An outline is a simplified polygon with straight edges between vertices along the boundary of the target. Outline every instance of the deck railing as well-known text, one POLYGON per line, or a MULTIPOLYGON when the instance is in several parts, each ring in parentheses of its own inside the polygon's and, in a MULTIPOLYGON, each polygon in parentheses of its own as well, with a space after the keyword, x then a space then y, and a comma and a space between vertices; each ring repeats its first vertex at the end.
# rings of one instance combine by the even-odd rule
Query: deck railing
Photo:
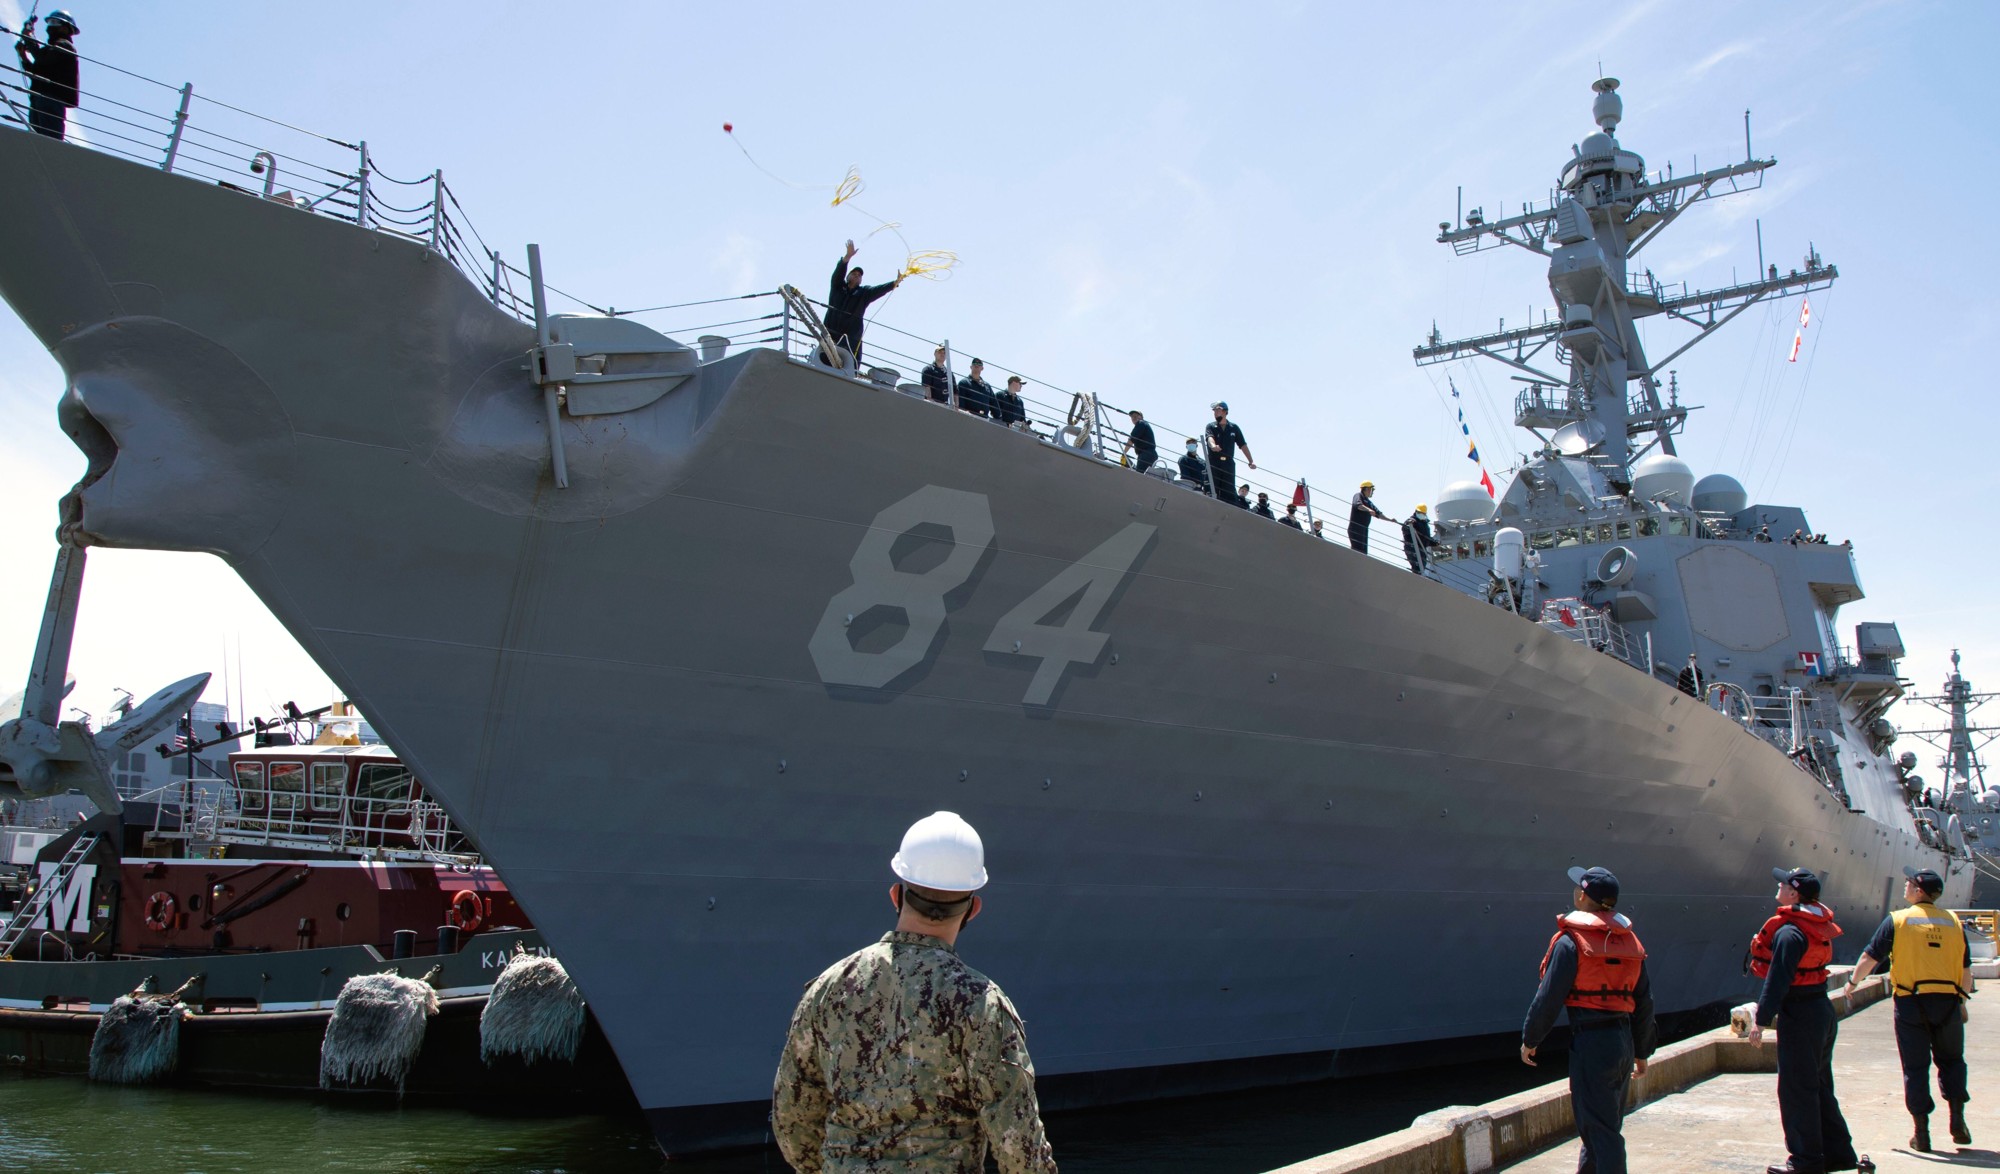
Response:
MULTIPOLYGON (((453 262, 488 298, 521 316, 523 303, 511 293, 500 256, 481 239, 439 170, 403 179, 382 170, 365 142, 318 133, 195 92, 192 83, 175 86, 81 54, 79 104, 67 112, 67 141, 295 209, 417 241, 453 262)), ((29 81, 10 55, 0 65, 0 127, 26 132, 29 124, 29 81)), ((18 31, 0 24, 0 35, 14 38, 18 31)))

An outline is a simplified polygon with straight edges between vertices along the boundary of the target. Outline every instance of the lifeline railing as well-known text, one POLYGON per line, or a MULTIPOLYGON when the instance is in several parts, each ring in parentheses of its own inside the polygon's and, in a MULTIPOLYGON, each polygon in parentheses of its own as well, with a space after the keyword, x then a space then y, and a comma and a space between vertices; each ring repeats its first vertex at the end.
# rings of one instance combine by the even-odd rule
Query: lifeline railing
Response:
MULTIPOLYGON (((849 377, 894 388, 928 402, 920 377, 936 346, 945 347, 947 386, 955 404, 957 387, 973 356, 984 358, 986 382, 997 393, 1012 374, 1025 380, 1018 431, 1077 456, 1117 466, 1129 439, 1129 413, 1089 392, 1069 389, 992 359, 998 351, 917 335, 880 321, 870 321, 864 334, 859 374, 848 370, 849 377)), ((814 331, 779 291, 616 311, 616 316, 640 318, 664 335, 716 352, 731 347, 774 347, 796 362, 830 369, 814 331)), ((1425 575, 1465 594, 1487 599, 1491 575, 1485 568, 1464 561, 1427 561, 1425 575)), ((1264 465, 1251 472, 1239 458, 1238 481, 1269 494, 1274 515, 1282 516, 1304 479, 1275 475, 1264 465)), ((1298 520, 1308 541, 1313 520, 1323 521, 1326 541, 1348 549, 1348 502, 1337 498, 1333 510, 1317 511, 1310 486, 1298 520)), ((1375 520, 1366 533, 1366 555, 1394 566, 1408 567, 1401 522, 1375 520)), ((1203 436, 1202 430, 1174 431, 1154 421, 1160 466, 1175 471, 1183 447, 1178 438, 1203 436)), ((1198 493, 1187 481, 1154 478, 1161 483, 1198 493)), ((825 312, 825 302, 802 298, 817 315, 825 312)))
MULTIPOLYGON (((506 263, 479 236, 440 170, 403 180, 380 169, 364 140, 352 141, 311 131, 195 92, 192 83, 176 86, 79 54, 84 85, 78 88, 79 105, 67 112, 67 141, 286 206, 419 242, 452 262, 497 305, 520 317, 533 317, 523 297, 515 295, 506 263)), ((26 129, 29 122, 28 79, 11 58, 0 63, 0 121, 26 129)), ((0 25, 0 35, 17 36, 17 30, 0 25)))
POLYGON ((1613 656, 1642 671, 1650 673, 1653 660, 1651 635, 1636 636, 1627 628, 1613 620, 1600 609, 1585 603, 1578 597, 1556 597, 1544 601, 1537 621, 1542 627, 1572 640, 1613 656))

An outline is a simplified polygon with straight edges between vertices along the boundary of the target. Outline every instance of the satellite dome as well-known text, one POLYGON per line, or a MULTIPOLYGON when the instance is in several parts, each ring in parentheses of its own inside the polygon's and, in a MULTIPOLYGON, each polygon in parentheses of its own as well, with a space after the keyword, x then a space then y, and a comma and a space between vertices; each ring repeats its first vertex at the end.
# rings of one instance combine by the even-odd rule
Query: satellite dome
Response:
POLYGON ((1637 500, 1646 501, 1663 499, 1689 505, 1695 480, 1690 466, 1679 458, 1662 453, 1656 453, 1645 458, 1633 466, 1632 495, 1637 500))
POLYGON ((1582 140, 1579 146, 1581 157, 1588 159, 1610 159, 1618 152, 1615 140, 1608 134, 1600 132, 1589 135, 1582 140))
POLYGON ((1747 492, 1738 480, 1726 474, 1716 473, 1702 477, 1694 486, 1691 505, 1700 512, 1733 515, 1747 508, 1747 492))
POLYGON ((1435 507, 1435 517, 1440 521, 1454 524, 1486 521, 1492 516, 1496 504, 1477 481, 1460 481, 1447 486, 1439 495, 1435 507))

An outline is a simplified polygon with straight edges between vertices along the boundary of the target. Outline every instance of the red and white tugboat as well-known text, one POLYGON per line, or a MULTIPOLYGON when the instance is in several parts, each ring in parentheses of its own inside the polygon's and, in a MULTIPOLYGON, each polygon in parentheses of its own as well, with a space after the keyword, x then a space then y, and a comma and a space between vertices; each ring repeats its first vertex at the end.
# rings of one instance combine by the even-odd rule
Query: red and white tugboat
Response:
POLYGON ((185 780, 123 802, 123 812, 85 818, 39 849, 27 894, 0 933, 0 1062, 40 1072, 90 1074, 100 1079, 288 1089, 359 1089, 485 1100, 516 1094, 542 1102, 601 1103, 630 1096, 618 1063, 559 968, 544 960, 549 952, 508 889, 405 765, 342 705, 304 714, 288 705, 285 719, 158 750, 179 755, 254 736, 255 745, 229 753, 222 777, 185 780), (515 955, 522 957, 507 1014, 486 1014, 496 983, 515 955))

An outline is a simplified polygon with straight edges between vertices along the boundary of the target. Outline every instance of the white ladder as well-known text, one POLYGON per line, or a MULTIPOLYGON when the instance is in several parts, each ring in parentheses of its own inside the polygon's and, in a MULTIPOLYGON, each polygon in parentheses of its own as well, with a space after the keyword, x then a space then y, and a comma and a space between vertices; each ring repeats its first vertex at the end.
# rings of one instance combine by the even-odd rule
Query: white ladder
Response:
POLYGON ((64 892, 76 867, 84 861, 99 843, 100 833, 87 831, 80 834, 58 863, 54 872, 39 882, 32 895, 18 908, 0 933, 0 959, 8 958, 37 921, 44 916, 57 894, 64 892))

